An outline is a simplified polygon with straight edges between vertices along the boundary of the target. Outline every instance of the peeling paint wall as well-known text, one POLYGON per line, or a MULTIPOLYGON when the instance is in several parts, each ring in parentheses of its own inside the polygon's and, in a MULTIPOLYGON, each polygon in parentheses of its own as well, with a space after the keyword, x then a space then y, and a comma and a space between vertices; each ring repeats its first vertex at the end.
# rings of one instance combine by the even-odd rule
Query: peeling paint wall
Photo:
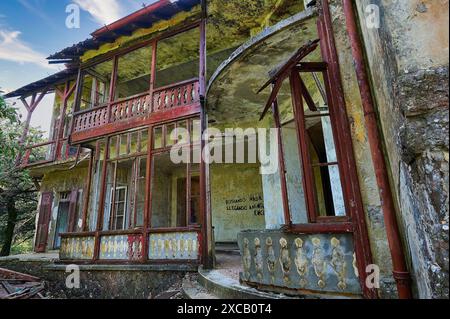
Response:
POLYGON ((381 275, 380 289, 382 297, 389 298, 396 298, 396 290, 395 283, 392 277, 392 262, 385 229, 384 220, 375 174, 372 162, 371 154, 365 125, 364 116, 360 94, 352 59, 350 43, 347 35, 345 18, 342 6, 342 1, 330 1, 330 7, 333 25, 333 29, 340 66, 341 76, 348 117, 350 122, 353 147, 361 189, 361 193, 364 207, 372 254, 374 263, 380 267, 381 275))
POLYGON ((387 155, 389 160, 392 183, 397 201, 399 216, 405 239, 417 297, 424 298, 449 298, 448 257, 448 190, 448 67, 449 11, 448 0, 408 1, 379 1, 357 1, 357 7, 376 101, 387 155), (365 12, 368 4, 378 5, 380 16, 380 28, 369 28, 365 21, 369 14, 365 12))

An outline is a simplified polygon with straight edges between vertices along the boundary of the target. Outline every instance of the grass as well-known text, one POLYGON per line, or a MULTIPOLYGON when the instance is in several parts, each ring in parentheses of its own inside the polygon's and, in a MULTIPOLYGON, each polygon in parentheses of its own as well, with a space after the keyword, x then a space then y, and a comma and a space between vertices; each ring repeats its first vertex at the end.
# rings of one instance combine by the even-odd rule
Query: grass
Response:
POLYGON ((11 249, 11 255, 18 255, 22 254, 31 253, 33 252, 33 239, 30 239, 18 245, 13 245, 11 249))

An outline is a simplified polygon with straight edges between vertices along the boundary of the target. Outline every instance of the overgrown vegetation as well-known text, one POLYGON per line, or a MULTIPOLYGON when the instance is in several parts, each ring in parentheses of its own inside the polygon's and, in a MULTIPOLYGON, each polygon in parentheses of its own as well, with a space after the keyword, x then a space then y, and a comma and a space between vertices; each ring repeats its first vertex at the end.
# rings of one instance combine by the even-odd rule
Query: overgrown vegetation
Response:
MULTIPOLYGON (((23 146, 19 142, 23 132, 23 124, 20 119, 17 109, 5 101, 0 90, 0 201, 0 256, 7 256, 12 253, 16 254, 31 251, 37 210, 37 194, 38 190, 28 171, 18 168, 16 159, 24 152, 23 146)), ((27 139, 25 144, 33 144, 42 142, 42 132, 35 129, 30 129, 27 139)))

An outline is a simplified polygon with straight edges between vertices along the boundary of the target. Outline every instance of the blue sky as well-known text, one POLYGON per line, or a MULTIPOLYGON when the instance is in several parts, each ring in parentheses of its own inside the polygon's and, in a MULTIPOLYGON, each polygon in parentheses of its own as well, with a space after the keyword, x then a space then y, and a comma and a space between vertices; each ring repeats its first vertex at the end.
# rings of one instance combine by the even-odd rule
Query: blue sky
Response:
MULTIPOLYGON (((90 33, 102 26, 141 8, 143 4, 149 5, 157 0, 0 0, 0 88, 4 91, 10 91, 50 75, 58 71, 62 66, 48 65, 45 58, 51 54, 89 37, 90 33), (80 9, 80 29, 70 29, 66 27, 66 19, 68 15, 65 8, 71 4, 76 4, 80 9)), ((44 131, 48 131, 50 123, 51 106, 53 101, 53 96, 49 95, 38 108, 33 116, 32 125, 41 127, 44 131)), ((19 101, 16 106, 23 112, 23 107, 19 101)))

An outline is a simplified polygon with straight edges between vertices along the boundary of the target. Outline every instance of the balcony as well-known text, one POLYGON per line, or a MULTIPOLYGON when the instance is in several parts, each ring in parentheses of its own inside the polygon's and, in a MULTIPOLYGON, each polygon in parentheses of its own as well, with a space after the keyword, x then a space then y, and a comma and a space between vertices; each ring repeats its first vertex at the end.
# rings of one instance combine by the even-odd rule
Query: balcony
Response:
POLYGON ((199 84, 198 79, 193 79, 168 86, 156 89, 151 94, 145 93, 137 95, 81 112, 75 113, 71 139, 71 142, 75 144, 90 140, 109 134, 122 131, 136 127, 150 124, 176 117, 189 116, 198 113, 200 109, 199 84))
POLYGON ((79 151, 79 147, 71 147, 68 142, 68 139, 63 139, 58 141, 51 141, 43 143, 30 146, 26 148, 25 153, 22 159, 21 164, 21 168, 30 168, 47 164, 58 162, 62 162, 66 161, 73 160, 77 157, 79 151))
POLYGON ((151 263, 170 263, 199 264, 201 259, 200 243, 201 239, 200 230, 196 229, 159 229, 146 231, 140 230, 94 232, 65 234, 61 234, 62 242, 60 253, 60 260, 65 263, 76 262, 83 262, 90 263, 94 262, 111 264, 116 263, 132 262, 151 263))

